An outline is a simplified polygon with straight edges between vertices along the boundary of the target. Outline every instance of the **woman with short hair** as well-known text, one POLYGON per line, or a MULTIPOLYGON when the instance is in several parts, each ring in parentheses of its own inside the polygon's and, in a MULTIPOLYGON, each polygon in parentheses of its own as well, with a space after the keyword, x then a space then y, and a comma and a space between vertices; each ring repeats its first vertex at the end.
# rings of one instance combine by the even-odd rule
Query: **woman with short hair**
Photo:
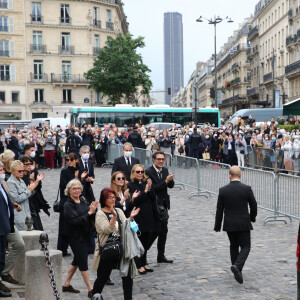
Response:
POLYGON ((73 288, 70 282, 78 267, 88 289, 88 297, 92 298, 92 286, 90 282, 88 268, 88 247, 92 226, 92 222, 94 219, 96 210, 98 206, 99 202, 97 201, 92 202, 90 207, 84 198, 80 196, 83 189, 82 185, 78 179, 73 179, 66 185, 65 194, 68 198, 64 205, 64 216, 66 221, 68 241, 69 241, 74 257, 72 262, 69 268, 68 273, 63 286, 63 292, 80 293, 80 291, 73 288))
POLYGON ((0 156, 0 161, 4 164, 5 174, 5 181, 7 181, 11 174, 11 171, 10 166, 12 162, 13 162, 15 157, 15 153, 12 151, 8 149, 7 148, 0 156))

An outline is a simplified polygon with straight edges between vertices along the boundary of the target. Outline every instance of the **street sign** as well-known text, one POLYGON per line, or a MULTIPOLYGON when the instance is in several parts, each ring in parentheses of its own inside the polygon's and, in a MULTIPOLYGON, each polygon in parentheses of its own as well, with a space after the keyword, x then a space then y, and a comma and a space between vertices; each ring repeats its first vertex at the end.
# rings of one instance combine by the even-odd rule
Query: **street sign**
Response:
POLYGON ((89 103, 89 98, 84 98, 84 103, 89 103))
POLYGON ((280 108, 280 91, 279 90, 275 90, 275 108, 280 108))

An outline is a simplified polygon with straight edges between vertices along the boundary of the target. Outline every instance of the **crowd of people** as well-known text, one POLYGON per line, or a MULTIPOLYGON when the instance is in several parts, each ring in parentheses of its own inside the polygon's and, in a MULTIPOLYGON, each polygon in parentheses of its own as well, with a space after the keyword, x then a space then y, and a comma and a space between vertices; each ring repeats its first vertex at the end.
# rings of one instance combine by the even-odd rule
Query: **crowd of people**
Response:
MULTIPOLYGON (((61 168, 60 180, 58 189, 59 199, 59 219, 57 249, 62 251, 63 256, 70 256, 69 246, 72 250, 73 258, 63 285, 63 292, 80 293, 70 284, 74 274, 78 268, 87 287, 90 298, 97 293, 101 293, 105 284, 115 284, 110 280, 111 269, 119 269, 123 281, 124 299, 132 299, 133 278, 138 274, 145 275, 154 271, 148 264, 147 253, 157 239, 157 263, 173 263, 164 255, 168 230, 168 211, 170 207, 170 198, 167 191, 174 186, 173 176, 165 166, 166 153, 203 159, 235 165, 244 166, 249 145, 255 148, 290 150, 289 164, 284 153, 285 170, 293 168, 299 170, 300 148, 298 128, 290 131, 278 128, 277 123, 274 118, 257 126, 253 117, 249 116, 248 120, 238 119, 236 124, 226 123, 218 127, 208 123, 198 126, 192 122, 182 127, 175 126, 163 131, 152 126, 148 128, 141 124, 119 128, 113 124, 84 124, 78 128, 74 126, 50 128, 41 124, 37 128, 25 126, 21 130, 13 126, 0 133, 0 209, 2 213, 0 235, 0 271, 2 280, 15 284, 20 284, 12 277, 11 272, 18 257, 24 248, 24 243, 18 231, 26 229, 26 218, 32 218, 34 230, 44 230, 39 214, 42 209, 50 217, 50 207, 42 194, 42 184, 45 174, 39 171, 44 168, 50 169, 61 168), (101 167, 106 161, 107 149, 110 144, 118 144, 123 146, 122 156, 114 160, 110 185, 102 190, 99 198, 94 196, 93 187, 95 179, 94 167, 101 167), (147 169, 133 155, 133 147, 152 150, 152 166, 147 169), (97 278, 92 286, 89 278, 88 254, 94 255, 93 270, 97 271, 97 278), (5 258, 7 243, 11 246, 5 258)), ((9 297, 11 291, 1 282, 0 297, 9 297)))

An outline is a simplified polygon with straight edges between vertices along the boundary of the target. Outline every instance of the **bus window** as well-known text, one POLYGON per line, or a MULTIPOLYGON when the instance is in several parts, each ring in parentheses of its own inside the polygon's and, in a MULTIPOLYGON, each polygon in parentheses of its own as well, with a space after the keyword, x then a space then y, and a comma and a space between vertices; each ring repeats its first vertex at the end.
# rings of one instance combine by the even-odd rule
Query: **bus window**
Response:
POLYGON ((190 112, 186 113, 172 113, 172 121, 173 123, 182 124, 182 125, 188 122, 192 119, 192 113, 188 113, 190 112))
POLYGON ((114 123, 119 127, 123 127, 125 123, 126 124, 132 124, 134 120, 130 113, 122 112, 116 112, 115 115, 115 119, 114 123))
POLYGON ((215 124, 215 126, 218 126, 218 113, 216 112, 211 113, 207 112, 201 112, 197 113, 197 121, 198 123, 202 123, 209 122, 211 124, 215 124))

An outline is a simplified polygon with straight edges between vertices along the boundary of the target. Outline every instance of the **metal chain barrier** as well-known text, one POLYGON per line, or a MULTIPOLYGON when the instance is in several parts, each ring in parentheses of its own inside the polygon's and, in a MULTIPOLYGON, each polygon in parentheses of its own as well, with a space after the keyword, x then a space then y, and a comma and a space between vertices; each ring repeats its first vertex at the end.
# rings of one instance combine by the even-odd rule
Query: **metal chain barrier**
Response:
POLYGON ((44 253, 46 261, 46 266, 49 270, 49 274, 48 275, 50 278, 51 286, 53 290, 53 295, 55 296, 56 300, 61 300, 61 298, 58 291, 55 278, 55 274, 51 260, 48 248, 49 242, 48 236, 46 233, 42 233, 40 236, 40 241, 39 241, 42 247, 41 249, 44 253))

